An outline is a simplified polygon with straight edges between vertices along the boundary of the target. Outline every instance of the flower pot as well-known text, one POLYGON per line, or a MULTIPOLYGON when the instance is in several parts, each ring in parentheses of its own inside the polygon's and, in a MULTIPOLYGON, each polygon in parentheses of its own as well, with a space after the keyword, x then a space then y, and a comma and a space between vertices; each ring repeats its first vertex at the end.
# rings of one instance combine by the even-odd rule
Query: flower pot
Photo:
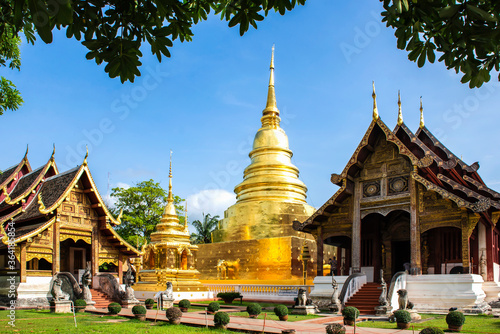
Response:
POLYGON ((145 304, 146 309, 152 309, 154 305, 155 304, 145 304))
POLYGON ((230 299, 223 299, 225 304, 232 304, 232 303, 234 299, 232 298, 228 298, 230 299))
POLYGON ((459 332, 462 330, 462 325, 459 326, 453 325, 448 324, 448 328, 450 331, 459 332))
POLYGON ((258 315, 249 315, 250 318, 254 318, 254 319, 258 317, 258 315))
POLYGON ((287 321, 288 319, 288 315, 283 315, 285 316, 280 316, 279 319, 281 321, 287 321))
POLYGON ((174 319, 169 319, 169 323, 173 325, 179 325, 181 322, 181 318, 176 318, 174 319))
POLYGON ((227 329, 227 325, 219 324, 215 324, 215 328, 221 330, 225 330, 227 329))
POLYGON ((410 323, 404 323, 398 322, 397 324, 397 328, 400 329, 408 329, 410 327, 410 323))
POLYGON ((145 321, 146 317, 146 314, 137 314, 136 313, 135 318, 141 321, 145 321))
POLYGON ((180 310, 185 313, 188 312, 188 308, 182 307, 180 307, 180 310))
POLYGON ((85 311, 85 307, 76 307, 75 310, 77 313, 83 313, 85 311))
POLYGON ((355 322, 355 320, 351 320, 347 319, 344 318, 344 325, 346 325, 353 326, 355 322))

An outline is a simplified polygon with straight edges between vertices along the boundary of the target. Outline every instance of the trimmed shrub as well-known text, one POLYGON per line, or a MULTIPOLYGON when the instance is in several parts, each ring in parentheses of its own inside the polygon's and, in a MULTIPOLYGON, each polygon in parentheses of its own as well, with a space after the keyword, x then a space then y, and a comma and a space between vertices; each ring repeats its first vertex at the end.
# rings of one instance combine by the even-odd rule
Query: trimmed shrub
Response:
POLYGON ((446 317, 446 321, 448 325, 458 326, 462 326, 465 322, 465 317, 462 312, 458 311, 452 311, 448 313, 446 317))
POLYGON ((82 299, 76 299, 74 303, 75 307, 80 308, 78 307, 83 308, 87 306, 87 305, 86 301, 82 299))
POLYGON ((145 302, 146 305, 154 305, 155 302, 154 299, 148 298, 150 299, 146 299, 145 302))
POLYGON ((108 312, 111 314, 118 314, 120 312, 122 308, 120 304, 119 303, 113 302, 108 305, 108 312))
POLYGON ((279 304, 281 305, 277 305, 274 309, 274 312, 276 316, 281 317, 288 315, 288 307, 282 304, 279 304))
POLYGON ((208 311, 213 312, 215 312, 219 310, 220 308, 220 304, 217 302, 211 302, 208 306, 208 311))
POLYGON ((145 315, 147 312, 145 307, 141 305, 135 305, 132 309, 132 313, 135 315, 145 315))
POLYGON ((178 306, 181 308, 189 308, 191 305, 190 301, 186 299, 184 299, 180 301, 179 302, 178 306))
POLYGON ((261 306, 257 303, 252 303, 247 306, 246 310, 249 315, 251 315, 255 316, 260 314, 262 310, 261 306))
POLYGON ((346 332, 346 328, 340 324, 336 323, 335 323, 328 325, 326 328, 326 333, 329 334, 345 334, 346 332))
POLYGON ((344 319, 349 320, 355 321, 359 316, 359 310, 356 308, 351 306, 347 306, 342 310, 342 314, 344 317, 344 319))
POLYGON ((420 331, 420 334, 444 334, 444 331, 436 327, 427 327, 420 331))
POLYGON ((182 316, 182 311, 177 307, 171 307, 166 310, 166 317, 170 320, 180 319, 182 316))
POLYGON ((214 314, 214 324, 223 326, 227 325, 230 321, 230 317, 226 312, 220 311, 214 314))
POLYGON ((396 322, 399 323, 410 323, 411 321, 411 316, 409 312, 405 310, 398 310, 394 312, 394 317, 396 318, 396 322))

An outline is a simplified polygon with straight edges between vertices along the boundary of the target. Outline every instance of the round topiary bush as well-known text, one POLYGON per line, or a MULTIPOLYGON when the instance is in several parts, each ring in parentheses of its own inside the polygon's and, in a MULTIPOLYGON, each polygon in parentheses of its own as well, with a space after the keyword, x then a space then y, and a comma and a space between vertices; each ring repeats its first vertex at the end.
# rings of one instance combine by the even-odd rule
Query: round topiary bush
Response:
POLYGON ((329 324, 326 328, 326 333, 329 334, 345 334, 346 332, 346 328, 340 324, 336 323, 332 323, 334 324, 329 324))
POLYGON ((396 318, 396 322, 399 323, 410 323, 411 321, 411 316, 409 312, 405 310, 398 310, 394 312, 394 317, 396 318))
POLYGON ((248 305, 246 309, 247 313, 251 316, 257 316, 261 313, 262 309, 260 305, 257 303, 252 303, 248 305))
POLYGON ((178 304, 180 308, 186 308, 186 309, 190 307, 191 305, 190 301, 186 299, 181 299, 183 300, 179 301, 179 304, 178 304))
POLYGON ((87 304, 85 300, 81 299, 77 299, 76 301, 75 299, 74 305, 77 312, 82 312, 84 311, 87 304))
POLYGON ((108 305, 108 312, 111 314, 118 314, 120 312, 122 308, 120 304, 119 303, 113 302, 108 305))
POLYGON ((279 304, 281 305, 277 305, 274 309, 274 312, 276 316, 281 317, 288 315, 288 307, 282 304, 279 304))
POLYGON ((227 325, 230 321, 230 317, 226 312, 220 311, 214 314, 214 324, 219 326, 223 326, 227 325))
POLYGON ((145 315, 147 312, 145 307, 141 305, 135 305, 132 309, 132 313, 135 315, 145 315))
POLYGON ((182 316, 182 311, 177 307, 171 307, 166 310, 166 316, 169 320, 173 320, 180 319, 182 316))
POLYGON ((436 327, 427 327, 420 331, 420 334, 444 334, 444 331, 436 327))
POLYGON ((145 304, 148 305, 154 305, 155 302, 154 299, 149 298, 145 300, 145 304))
POLYGON ((359 311, 357 308, 350 306, 346 306, 342 311, 342 315, 343 315, 345 320, 355 321, 359 316, 359 311))
POLYGON ((215 312, 219 310, 220 308, 220 304, 217 302, 211 302, 208 306, 208 311, 211 312, 215 312))
POLYGON ((448 313, 446 317, 446 321, 448 325, 457 326, 462 326, 465 322, 465 317, 462 312, 458 311, 452 311, 448 313))

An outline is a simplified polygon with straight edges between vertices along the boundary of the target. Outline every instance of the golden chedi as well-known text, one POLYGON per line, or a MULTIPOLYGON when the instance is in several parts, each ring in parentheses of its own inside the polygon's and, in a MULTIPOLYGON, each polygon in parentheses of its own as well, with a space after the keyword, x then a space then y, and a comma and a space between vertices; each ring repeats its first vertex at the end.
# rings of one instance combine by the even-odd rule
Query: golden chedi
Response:
MULTIPOLYGON (((306 199, 307 186, 298 178, 299 169, 291 163, 292 152, 289 148, 288 138, 285 132, 280 126, 280 119, 276 101, 274 83, 274 46, 271 61, 267 102, 261 118, 262 127, 256 133, 252 150, 249 155, 251 163, 244 171, 244 179, 234 190, 236 194, 237 202, 226 210, 217 230, 212 235, 213 243, 200 245, 200 255, 198 259, 198 268, 202 274, 201 279, 207 281, 218 279, 235 279, 245 281, 261 280, 278 281, 288 280, 292 284, 302 280, 303 276, 302 265, 299 259, 305 240, 303 234, 293 230, 292 225, 293 220, 304 221, 316 210, 307 204, 306 199)), ((315 269, 314 261, 308 265, 308 273, 312 276, 315 269)), ((315 245, 308 242, 309 248, 315 251, 315 245)))
POLYGON ((180 224, 176 211, 173 198, 172 187, 172 181, 171 162, 170 165, 168 199, 160 222, 156 227, 156 231, 151 234, 151 242, 142 248, 142 268, 140 268, 138 276, 138 282, 133 287, 136 291, 139 297, 151 298, 152 292, 161 291, 166 290, 166 282, 172 282, 174 295, 175 299, 184 298, 207 298, 206 288, 198 281, 200 273, 196 268, 196 255, 199 247, 190 243, 190 234, 187 225, 187 215, 184 224, 180 224))

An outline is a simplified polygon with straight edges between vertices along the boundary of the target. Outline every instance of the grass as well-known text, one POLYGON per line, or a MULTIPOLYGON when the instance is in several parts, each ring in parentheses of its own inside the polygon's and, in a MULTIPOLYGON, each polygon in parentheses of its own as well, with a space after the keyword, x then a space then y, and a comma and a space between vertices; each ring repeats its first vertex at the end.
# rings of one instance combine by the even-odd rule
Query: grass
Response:
POLYGON ((117 334, 141 332, 152 334, 180 334, 203 333, 209 334, 235 333, 231 331, 224 331, 179 325, 171 325, 165 322, 154 323, 149 321, 142 321, 116 316, 106 316, 92 315, 88 313, 77 314, 76 318, 77 322, 77 328, 74 327, 74 320, 72 315, 51 313, 47 310, 16 310, 15 328, 7 323, 11 320, 7 318, 8 311, 0 311, 0 332, 17 333, 51 333, 55 332, 62 333, 96 333, 117 334))
MULTIPOLYGON (((477 315, 467 316, 466 314, 466 320, 463 326, 462 333, 500 333, 500 320, 490 315, 477 315)), ((428 327, 437 327, 445 331, 449 328, 445 319, 446 315, 425 314, 421 314, 423 320, 427 321, 415 322, 410 323, 416 330, 428 327)), ((367 321, 356 324, 359 327, 382 328, 395 329, 397 328, 396 323, 390 323, 386 321, 367 321)))
MULTIPOLYGON (((229 306, 247 306, 250 304, 255 303, 251 301, 243 301, 241 305, 239 300, 235 300, 232 304, 225 304, 223 300, 219 300, 215 301, 222 305, 229 306)), ((261 302, 257 303, 263 308, 268 307, 274 307, 280 303, 261 302)), ((209 304, 214 301, 213 300, 210 300, 206 301, 197 301, 193 303, 195 304, 209 304)))
MULTIPOLYGON (((306 320, 320 317, 322 316, 314 315, 295 315, 289 314, 288 317, 288 322, 292 322, 306 320)), ((232 312, 228 315, 233 316, 245 317, 247 318, 249 317, 247 312, 232 312)), ((271 320, 279 320, 279 317, 275 315, 273 311, 269 311, 271 312, 267 312, 267 316, 266 319, 271 320)), ((259 319, 264 319, 266 311, 264 311, 256 318, 259 319)))

